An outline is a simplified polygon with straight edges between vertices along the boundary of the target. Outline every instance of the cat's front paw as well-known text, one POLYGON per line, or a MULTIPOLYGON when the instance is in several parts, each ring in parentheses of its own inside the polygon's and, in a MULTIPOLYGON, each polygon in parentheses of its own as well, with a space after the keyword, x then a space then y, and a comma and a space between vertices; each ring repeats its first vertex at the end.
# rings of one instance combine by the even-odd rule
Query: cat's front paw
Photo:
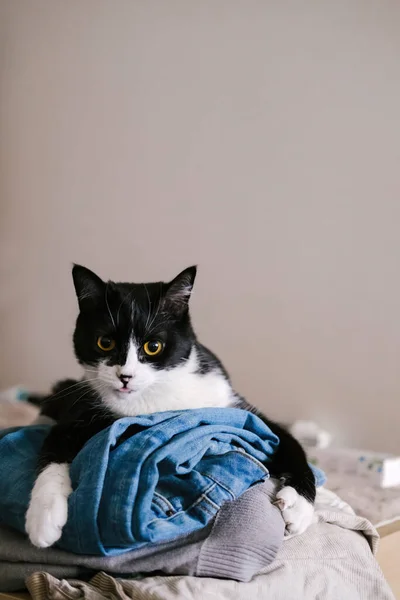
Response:
POLYGON ((44 501, 41 499, 32 499, 29 506, 26 516, 26 531, 32 544, 40 548, 45 548, 53 545, 61 536, 63 527, 67 520, 68 503, 66 497, 60 494, 51 496, 44 501))
POLYGON ((279 508, 281 510, 282 516, 286 524, 286 533, 291 536, 298 535, 302 533, 311 525, 314 520, 314 506, 302 496, 298 494, 296 490, 290 486, 285 486, 277 494, 275 503, 279 508))
POLYGON ((30 503, 26 514, 25 527, 27 533, 32 544, 40 548, 45 548, 54 544, 61 536, 63 527, 67 521, 68 511, 68 498, 72 490, 68 469, 68 465, 57 464, 53 463, 44 469, 37 479, 33 488, 30 503))

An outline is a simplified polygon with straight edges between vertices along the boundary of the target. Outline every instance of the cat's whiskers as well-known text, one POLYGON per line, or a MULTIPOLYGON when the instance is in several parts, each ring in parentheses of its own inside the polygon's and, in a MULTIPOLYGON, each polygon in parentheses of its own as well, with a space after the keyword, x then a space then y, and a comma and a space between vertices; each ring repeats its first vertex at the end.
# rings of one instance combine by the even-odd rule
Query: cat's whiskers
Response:
POLYGON ((56 393, 51 395, 46 398, 48 400, 53 400, 53 399, 65 396, 67 392, 75 388, 79 388, 79 386, 83 386, 88 384, 85 380, 81 380, 63 389, 56 393))
POLYGON ((96 377, 92 377, 86 381, 90 388, 94 390, 99 392, 115 390, 118 382, 114 379, 109 379, 105 380, 104 378, 96 377))
POLYGON ((70 408, 70 410, 83 398, 88 391, 93 390, 101 395, 101 391, 105 391, 108 387, 101 379, 97 377, 98 378, 94 378, 89 381, 85 382, 85 383, 87 387, 84 391, 82 395, 77 398, 72 404, 70 408))
POLYGON ((75 400, 72 404, 69 409, 70 410, 86 395, 90 388, 87 389, 85 389, 84 393, 76 399, 75 400))
POLYGON ((147 319, 145 325, 145 331, 147 331, 147 326, 150 318, 151 312, 151 302, 147 286, 145 285, 147 284, 143 284, 147 295, 149 307, 148 312, 147 319))
POLYGON ((113 324, 115 330, 117 329, 115 323, 114 319, 111 312, 108 301, 107 294, 108 290, 109 282, 107 282, 105 290, 105 300, 108 311, 113 324))
POLYGON ((159 313, 162 303, 161 296, 160 298, 157 305, 157 309, 153 318, 149 326, 150 332, 151 330, 151 328, 157 317, 159 313))
POLYGON ((166 324, 170 322, 171 319, 167 316, 165 320, 160 323, 157 323, 154 327, 150 328, 146 331, 146 335, 148 336, 156 329, 160 331, 162 331, 162 330, 166 324))

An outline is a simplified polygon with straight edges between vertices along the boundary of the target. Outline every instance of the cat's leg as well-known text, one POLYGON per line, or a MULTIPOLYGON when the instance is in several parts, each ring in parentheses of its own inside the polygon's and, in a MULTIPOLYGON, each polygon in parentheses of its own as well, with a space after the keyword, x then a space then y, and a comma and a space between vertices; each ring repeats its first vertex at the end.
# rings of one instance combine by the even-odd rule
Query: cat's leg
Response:
POLYGON ((313 503, 309 502, 306 498, 298 493, 294 487, 290 486, 284 486, 277 494, 275 503, 280 509, 286 525, 286 535, 290 536, 299 535, 308 529, 308 528, 314 521, 315 516, 313 503))
POLYGON ((300 443, 284 428, 268 419, 245 400, 241 399, 235 404, 239 408, 246 409, 260 417, 279 438, 280 442, 277 450, 268 466, 271 476, 281 480, 282 486, 276 496, 276 504, 280 509, 286 525, 287 534, 296 535, 304 532, 314 520, 314 504, 316 493, 316 488, 314 475, 307 461, 306 455, 300 443))
POLYGON ((68 512, 68 498, 72 491, 71 483, 69 473, 69 463, 62 463, 52 462, 45 466, 38 476, 33 487, 29 506, 26 514, 25 525, 26 531, 32 544, 40 548, 45 548, 54 544, 61 536, 63 528, 67 520, 68 512))
POLYGON ((276 495, 276 504, 280 509, 286 525, 287 534, 294 535, 303 533, 311 524, 314 520, 314 505, 316 490, 314 475, 307 461, 306 455, 301 445, 292 435, 279 425, 271 422, 267 422, 273 432, 278 436, 280 441, 277 451, 272 460, 270 469, 274 476, 279 477, 283 485, 276 495))
POLYGON ((38 474, 31 495, 30 501, 25 520, 25 529, 33 545, 43 548, 53 545, 60 537, 68 516, 68 498, 72 491, 69 469, 69 465, 89 438, 104 427, 85 427, 81 425, 77 426, 73 424, 58 424, 53 427, 45 440, 39 456, 38 474))

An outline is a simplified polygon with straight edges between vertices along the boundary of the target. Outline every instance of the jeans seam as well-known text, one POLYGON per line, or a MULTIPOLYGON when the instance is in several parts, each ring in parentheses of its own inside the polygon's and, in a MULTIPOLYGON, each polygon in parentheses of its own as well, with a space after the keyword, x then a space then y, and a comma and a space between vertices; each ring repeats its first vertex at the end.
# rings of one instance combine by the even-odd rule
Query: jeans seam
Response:
MULTIPOLYGON (((172 510, 175 514, 177 511, 172 504, 167 498, 163 496, 159 493, 155 491, 153 500, 157 505, 157 503, 164 504, 167 506, 168 510, 172 510)), ((163 510, 165 508, 161 506, 160 508, 163 510)))
MULTIPOLYGON (((202 502, 206 497, 208 501, 207 494, 210 492, 216 487, 217 483, 215 482, 209 486, 188 508, 184 510, 180 510, 170 517, 167 517, 166 521, 167 520, 171 520, 175 518, 177 516, 188 512, 201 502, 202 502)), ((159 520, 159 518, 155 518, 148 522, 148 525, 159 520)))
POLYGON ((214 508, 218 510, 220 509, 220 505, 216 503, 207 496, 204 496, 203 500, 206 502, 208 502, 214 508))
POLYGON ((256 458, 247 453, 245 450, 238 448, 240 449, 233 449, 230 451, 239 453, 245 456, 245 457, 253 462, 263 470, 269 475, 269 471, 265 465, 260 461, 256 458))
POLYGON ((214 483, 214 484, 219 486, 223 489, 228 493, 229 493, 233 500, 235 499, 235 495, 231 489, 225 484, 224 484, 214 477, 206 473, 199 471, 198 471, 200 474, 211 479, 214 483))

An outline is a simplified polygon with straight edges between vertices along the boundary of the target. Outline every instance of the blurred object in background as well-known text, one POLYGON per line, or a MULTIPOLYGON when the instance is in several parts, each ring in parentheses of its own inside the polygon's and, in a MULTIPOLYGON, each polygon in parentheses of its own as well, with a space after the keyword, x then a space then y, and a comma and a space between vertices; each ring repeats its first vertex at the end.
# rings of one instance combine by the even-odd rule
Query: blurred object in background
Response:
POLYGON ((327 431, 324 430, 312 421, 306 421, 298 420, 290 427, 290 431, 294 437, 300 441, 304 448, 327 448, 330 444, 333 436, 327 431))
POLYGON ((17 386, 0 392, 0 429, 11 427, 29 425, 35 421, 39 414, 39 408, 25 401, 29 393, 22 387, 17 386))

